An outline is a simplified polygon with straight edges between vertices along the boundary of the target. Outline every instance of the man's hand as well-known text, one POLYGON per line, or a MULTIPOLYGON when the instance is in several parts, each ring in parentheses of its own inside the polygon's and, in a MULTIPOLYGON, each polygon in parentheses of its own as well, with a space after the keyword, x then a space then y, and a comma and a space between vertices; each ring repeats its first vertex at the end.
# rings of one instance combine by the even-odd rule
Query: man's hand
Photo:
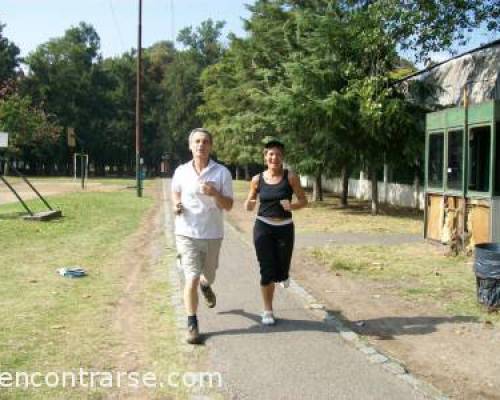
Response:
POLYGON ((227 197, 222 194, 218 192, 215 186, 215 183, 211 182, 200 182, 199 189, 201 193, 208 196, 213 197, 218 208, 228 211, 232 208, 233 204, 233 200, 231 197, 227 197))
POLYGON ((175 215, 179 215, 183 213, 184 209, 182 204, 183 203, 179 202, 174 205, 173 211, 175 215))
POLYGON ((203 182, 205 183, 200 183, 200 192, 211 197, 215 197, 218 193, 213 183, 209 182, 203 182))

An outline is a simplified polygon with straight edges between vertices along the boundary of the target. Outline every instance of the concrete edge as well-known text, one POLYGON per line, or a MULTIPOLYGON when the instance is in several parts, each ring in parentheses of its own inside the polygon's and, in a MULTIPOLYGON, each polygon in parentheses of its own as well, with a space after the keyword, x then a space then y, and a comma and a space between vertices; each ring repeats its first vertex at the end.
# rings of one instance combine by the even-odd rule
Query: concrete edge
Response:
MULTIPOLYGON (((423 395, 434 400, 446 400, 449 398, 432 385, 417 378, 407 370, 403 362, 385 354, 368 343, 368 339, 363 336, 358 334, 345 325, 341 320, 332 314, 326 311, 326 306, 319 301, 310 293, 293 279, 291 277, 289 288, 283 290, 291 290, 301 299, 305 306, 314 317, 334 328, 345 342, 352 346, 365 355, 367 360, 371 363, 379 365, 387 371, 394 375, 408 384, 423 395)), ((238 234, 238 237, 248 246, 253 247, 252 243, 244 237, 241 234, 227 219, 225 225, 238 234)))

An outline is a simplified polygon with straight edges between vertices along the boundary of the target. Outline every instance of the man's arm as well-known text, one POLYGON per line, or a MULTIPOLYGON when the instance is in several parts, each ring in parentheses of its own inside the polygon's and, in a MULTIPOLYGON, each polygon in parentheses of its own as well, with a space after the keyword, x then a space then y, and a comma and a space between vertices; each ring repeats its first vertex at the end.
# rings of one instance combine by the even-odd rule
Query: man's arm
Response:
POLYGON ((210 183, 205 183, 201 185, 201 190, 203 194, 213 197, 216 203, 217 207, 227 211, 231 210, 233 206, 233 197, 225 196, 216 190, 216 188, 210 183))
POLYGON ((215 200, 218 207, 224 210, 229 211, 232 209, 233 205, 234 202, 232 197, 225 196, 216 191, 215 200))
POLYGON ((174 214, 178 215, 182 213, 183 209, 183 207, 181 201, 181 192, 172 191, 171 197, 172 201, 172 207, 174 214))

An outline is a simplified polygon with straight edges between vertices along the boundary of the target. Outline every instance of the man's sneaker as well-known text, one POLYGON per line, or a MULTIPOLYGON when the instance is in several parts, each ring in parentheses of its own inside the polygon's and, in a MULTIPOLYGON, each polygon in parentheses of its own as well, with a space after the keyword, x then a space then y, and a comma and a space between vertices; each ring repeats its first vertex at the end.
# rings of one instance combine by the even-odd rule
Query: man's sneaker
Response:
POLYGON ((190 325, 188 328, 186 336, 186 342, 189 344, 199 344, 200 342, 199 328, 195 325, 190 325))
POLYGON ((274 325, 275 323, 275 321, 274 316, 272 311, 264 311, 262 314, 262 324, 265 325, 274 325))
POLYGON ((286 288, 288 288, 290 285, 290 278, 286 279, 285 281, 281 281, 280 283, 281 287, 286 288))
POLYGON ((208 286, 200 285, 202 293, 205 299, 206 303, 209 308, 214 308, 216 305, 216 296, 210 286, 208 286))

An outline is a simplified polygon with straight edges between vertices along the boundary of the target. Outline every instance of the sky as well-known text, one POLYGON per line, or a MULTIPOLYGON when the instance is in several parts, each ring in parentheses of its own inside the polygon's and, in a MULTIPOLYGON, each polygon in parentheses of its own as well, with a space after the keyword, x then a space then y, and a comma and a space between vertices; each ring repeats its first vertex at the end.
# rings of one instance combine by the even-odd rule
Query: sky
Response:
MULTIPOLYGON (((26 56, 38 46, 51 38, 63 36, 65 30, 83 21, 92 24, 101 38, 101 49, 104 57, 117 56, 137 46, 137 24, 138 0, 0 0, 0 22, 7 25, 4 31, 5 36, 20 48, 22 56, 26 56)), ((179 30, 187 26, 195 27, 208 18, 226 21, 225 34, 232 32, 240 36, 244 35, 242 20, 250 15, 245 7, 245 3, 253 3, 253 0, 143 0, 143 47, 148 47, 159 40, 171 40, 176 37, 179 30)), ((496 39, 500 39, 500 33, 492 34, 484 30, 474 34, 469 44, 457 50, 461 53, 496 39)), ((431 57, 436 61, 443 61, 451 56, 445 51, 431 57)), ((402 54, 407 57, 411 54, 402 54)))
MULTIPOLYGON (((20 48, 22 56, 26 56, 38 46, 51 38, 63 36, 65 30, 83 21, 92 24, 101 38, 101 49, 104 57, 117 56, 137 46, 138 0, 0 0, 0 22, 7 25, 3 34, 20 48)), ((241 17, 248 17, 249 14, 244 5, 253 0, 143 0, 143 47, 148 47, 159 40, 172 40, 179 30, 187 26, 196 27, 203 21, 211 17, 214 21, 223 20, 227 23, 223 33, 233 32, 239 36, 244 35, 241 17)))

